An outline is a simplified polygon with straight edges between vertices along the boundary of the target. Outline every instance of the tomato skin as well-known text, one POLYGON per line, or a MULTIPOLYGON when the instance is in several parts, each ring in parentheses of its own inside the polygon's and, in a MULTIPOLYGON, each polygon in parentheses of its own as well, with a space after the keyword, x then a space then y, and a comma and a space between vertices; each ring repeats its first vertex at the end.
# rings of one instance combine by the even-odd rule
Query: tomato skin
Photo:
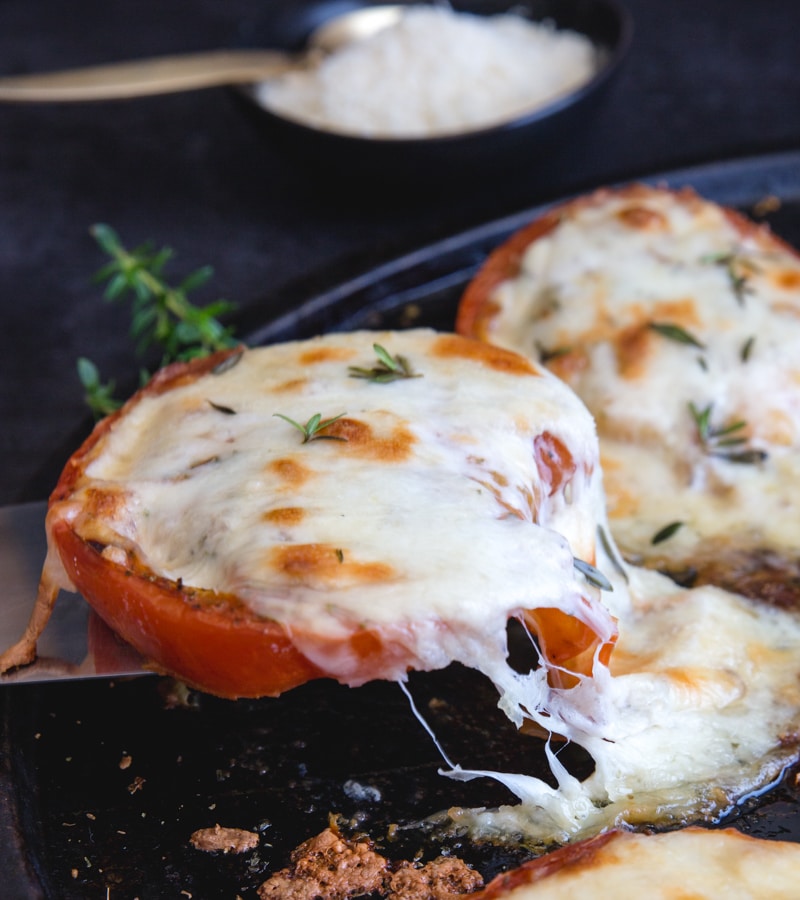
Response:
POLYGON ((197 688, 227 698, 272 696, 325 674, 297 650, 287 632, 279 623, 259 618, 234 601, 206 593, 194 595, 163 579, 148 579, 104 558, 100 552, 74 532, 67 522, 58 519, 52 526, 51 536, 67 572, 77 588, 109 627, 131 644, 160 672, 173 675, 197 688))
POLYGON ((516 277, 520 272, 523 255, 531 243, 545 236, 559 224, 560 216, 557 210, 553 210, 515 233, 505 242, 493 251, 467 286, 458 306, 455 325, 456 333, 486 341, 491 341, 492 320, 498 311, 491 298, 495 288, 505 280, 516 277))
POLYGON ((499 874, 482 890, 472 896, 474 900, 500 900, 515 891, 572 868, 583 869, 590 869, 596 857, 606 845, 618 839, 622 832, 615 830, 611 830, 578 843, 566 845, 546 854, 525 862, 515 869, 499 874))

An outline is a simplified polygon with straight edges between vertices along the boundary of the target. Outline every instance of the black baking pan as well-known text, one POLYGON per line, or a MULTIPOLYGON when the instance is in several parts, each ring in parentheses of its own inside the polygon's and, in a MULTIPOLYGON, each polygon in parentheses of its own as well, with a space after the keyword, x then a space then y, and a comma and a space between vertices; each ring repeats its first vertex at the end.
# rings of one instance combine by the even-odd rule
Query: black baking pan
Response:
MULTIPOLYGON (((326 681, 308 684, 278 699, 230 702, 183 690, 170 680, 150 676, 131 680, 9 686, 0 692, 0 825, 4 866, 0 894, 3 900, 51 900, 191 898, 255 898, 258 885, 287 862, 291 849, 326 826, 332 814, 374 837, 395 859, 437 855, 442 849, 460 853, 488 878, 527 857, 526 849, 513 846, 474 846, 422 826, 421 820, 452 805, 489 806, 514 801, 502 786, 488 779, 456 784, 439 774, 441 757, 396 684, 378 683, 351 690, 326 681), (259 847, 243 855, 208 855, 188 843, 193 830, 217 823, 259 832, 259 847)), ((254 343, 308 337, 325 330, 422 325, 451 329, 459 293, 491 248, 541 211, 526 211, 431 246, 311 297, 299 298, 293 311, 272 322, 239 321, 239 332, 254 343)), ((409 685, 419 708, 425 712, 449 756, 464 766, 548 775, 540 743, 518 734, 497 709, 494 689, 479 675, 455 665, 436 673, 411 675, 409 685)), ((706 196, 764 218, 787 240, 800 244, 800 152, 722 163, 651 179, 677 187, 688 183, 706 196)), ((759 837, 800 841, 800 804, 795 771, 789 771, 780 786, 733 809, 725 822, 759 837)), ((576 749, 570 764, 578 773, 586 763, 576 749)))

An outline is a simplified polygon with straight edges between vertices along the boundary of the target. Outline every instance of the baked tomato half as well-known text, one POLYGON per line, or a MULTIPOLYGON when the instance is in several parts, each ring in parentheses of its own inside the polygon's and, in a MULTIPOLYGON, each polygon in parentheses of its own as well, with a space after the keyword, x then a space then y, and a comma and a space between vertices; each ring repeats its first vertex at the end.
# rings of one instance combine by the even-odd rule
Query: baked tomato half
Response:
POLYGON ((584 401, 597 422, 611 530, 622 553, 629 561, 665 572, 685 586, 712 584, 782 607, 800 606, 797 517, 790 512, 800 504, 800 407, 795 386, 799 375, 795 348, 800 345, 800 254, 763 224, 684 189, 633 184, 617 189, 602 189, 551 208, 494 250, 464 292, 457 314, 456 331, 529 356, 562 378, 584 401))
POLYGON ((314 678, 329 677, 354 686, 373 679, 403 679, 409 669, 433 669, 458 661, 494 674, 507 661, 506 626, 512 616, 527 621, 560 672, 574 659, 577 676, 591 674, 597 648, 613 644, 615 620, 573 565, 575 558, 593 562, 595 523, 602 510, 592 421, 578 401, 555 379, 517 354, 461 337, 420 330, 394 333, 354 333, 252 350, 241 348, 165 368, 117 412, 101 422, 68 462, 51 497, 47 520, 49 554, 40 601, 51 605, 59 587, 78 590, 110 628, 139 651, 152 667, 208 692, 227 697, 275 695, 314 678))

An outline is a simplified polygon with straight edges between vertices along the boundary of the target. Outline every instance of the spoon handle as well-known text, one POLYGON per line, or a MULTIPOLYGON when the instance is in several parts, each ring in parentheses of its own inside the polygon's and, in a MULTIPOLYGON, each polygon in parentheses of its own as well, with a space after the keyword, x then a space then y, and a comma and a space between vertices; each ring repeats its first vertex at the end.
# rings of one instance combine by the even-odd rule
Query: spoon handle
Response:
POLYGON ((278 51, 262 50, 224 50, 154 58, 46 73, 4 77, 0 79, 0 101, 17 102, 79 101, 119 99, 213 87, 239 83, 255 82, 279 75, 296 65, 291 56, 278 51))

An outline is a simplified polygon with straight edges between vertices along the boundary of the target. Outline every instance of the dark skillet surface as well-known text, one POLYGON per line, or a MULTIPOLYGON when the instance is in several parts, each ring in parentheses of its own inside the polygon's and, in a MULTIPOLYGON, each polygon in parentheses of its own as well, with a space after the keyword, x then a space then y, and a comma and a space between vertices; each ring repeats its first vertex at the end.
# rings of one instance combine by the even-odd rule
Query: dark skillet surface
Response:
MULTIPOLYGON (((177 708, 170 700, 174 683, 153 677, 126 681, 17 687, 3 692, 2 828, 11 840, 6 853, 16 897, 81 898, 93 896, 156 898, 165 896, 250 897, 270 872, 286 864, 291 848, 324 828, 333 813, 382 841, 389 856, 435 855, 442 849, 462 854, 488 877, 528 856, 520 847, 473 846, 415 825, 421 819, 453 805, 493 806, 514 800, 503 788, 488 779, 460 785, 437 774, 442 760, 396 685, 380 683, 352 690, 327 682, 313 683, 274 700, 228 702, 193 693, 177 708), (212 856, 195 851, 187 841, 193 830, 218 823, 260 832, 259 849, 242 856, 212 856), (392 843, 384 840, 392 823, 407 826, 392 843), (119 765, 129 755, 130 767, 119 765)), ((460 290, 490 248, 537 213, 532 209, 445 240, 308 299, 290 314, 257 328, 241 322, 254 343, 308 336, 326 329, 420 325, 450 328, 460 290)), ((548 777, 539 742, 519 736, 496 709, 493 688, 476 674, 455 666, 443 672, 411 676, 413 696, 452 759, 467 767, 524 771, 548 777)), ((677 187, 689 183, 704 194, 747 211, 769 194, 783 202, 768 220, 779 235, 800 244, 800 154, 783 154, 685 171, 653 179, 677 187)), ((746 832, 763 837, 800 840, 800 801, 792 770, 780 787, 733 810, 727 821, 746 832)), ((576 772, 587 770, 578 750, 571 752, 576 772)))

